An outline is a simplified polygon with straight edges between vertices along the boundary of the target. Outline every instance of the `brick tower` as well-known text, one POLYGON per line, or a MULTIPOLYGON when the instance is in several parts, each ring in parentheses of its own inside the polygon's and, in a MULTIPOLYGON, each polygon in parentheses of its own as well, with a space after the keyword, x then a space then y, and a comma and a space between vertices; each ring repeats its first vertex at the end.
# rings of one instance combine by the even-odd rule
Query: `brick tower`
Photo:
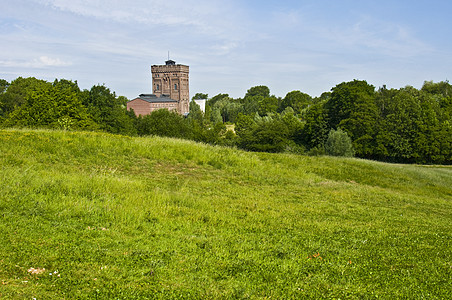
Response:
POLYGON ((167 60, 164 65, 152 65, 151 70, 153 86, 153 93, 158 97, 164 95, 168 96, 172 99, 178 101, 177 110, 180 114, 187 114, 189 111, 189 66, 177 64, 172 60, 167 60))

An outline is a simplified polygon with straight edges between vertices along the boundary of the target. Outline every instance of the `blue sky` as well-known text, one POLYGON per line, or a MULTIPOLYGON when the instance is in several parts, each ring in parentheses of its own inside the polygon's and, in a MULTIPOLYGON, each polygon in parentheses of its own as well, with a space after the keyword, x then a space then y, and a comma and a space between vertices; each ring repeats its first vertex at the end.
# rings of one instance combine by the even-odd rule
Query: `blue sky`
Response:
POLYGON ((408 85, 420 88, 425 80, 441 81, 452 78, 452 17, 452 1, 426 1, 346 0, 278 1, 162 0, 0 0, 0 78, 10 81, 20 76, 25 77, 31 76, 52 81, 56 78, 77 80, 81 88, 89 88, 96 84, 104 84, 115 92, 131 99, 142 93, 151 93, 150 65, 163 64, 170 50, 171 59, 190 66, 190 95, 200 92, 213 96, 219 93, 227 93, 236 98, 243 97, 247 89, 256 85, 267 85, 274 95, 284 97, 289 91, 300 90, 316 97, 342 82, 357 79, 366 80, 378 88, 384 84, 391 88, 398 88, 408 85))

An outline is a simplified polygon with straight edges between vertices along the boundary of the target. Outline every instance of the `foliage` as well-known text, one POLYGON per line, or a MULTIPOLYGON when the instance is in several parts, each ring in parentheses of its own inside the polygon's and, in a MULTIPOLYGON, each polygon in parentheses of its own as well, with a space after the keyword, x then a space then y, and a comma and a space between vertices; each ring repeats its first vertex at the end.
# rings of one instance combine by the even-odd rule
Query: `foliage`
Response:
POLYGON ((175 112, 164 109, 153 111, 150 115, 142 116, 138 117, 136 122, 137 132, 140 135, 154 135, 170 137, 181 138, 187 138, 191 135, 191 131, 187 123, 182 116, 175 112))
POLYGON ((208 94, 200 93, 196 93, 192 98, 192 100, 203 99, 208 99, 208 94))
POLYGON ((29 90, 35 89, 39 86, 43 85, 45 82, 44 80, 40 80, 33 77, 27 78, 18 77, 18 78, 12 81, 9 85, 6 80, 2 80, 2 84, 1 87, 2 93, 0 93, 0 114, 6 117, 13 111, 20 106, 25 103, 25 99, 29 90))
POLYGON ((287 126, 283 121, 278 118, 266 117, 261 118, 257 113, 255 118, 253 121, 249 116, 239 115, 236 127, 236 131, 238 138, 238 144, 241 148, 252 151, 267 152, 282 152, 288 144, 289 140, 288 141, 289 131, 287 126))
POLYGON ((310 149, 321 147, 323 147, 328 135, 330 128, 328 124, 328 114, 322 102, 312 105, 305 115, 305 124, 298 137, 307 148, 310 149))
MULTIPOLYGON (((190 104, 191 113, 186 120, 170 114, 160 113, 148 118, 136 118, 132 111, 126 111, 127 99, 114 93, 104 85, 97 85, 88 90, 80 91, 76 81, 60 80, 51 83, 33 78, 19 78, 9 83, 5 80, 0 80, 0 127, 60 128, 70 130, 97 130, 126 135, 157 135, 183 138, 211 144, 235 146, 254 151, 282 152, 323 154, 330 130, 342 130, 349 136, 357 157, 392 162, 430 164, 452 164, 452 86, 448 81, 438 82, 426 81, 420 91, 410 86, 399 89, 387 89, 385 85, 377 90, 365 81, 361 80, 340 83, 319 97, 313 98, 299 91, 291 91, 282 99, 271 94, 267 86, 256 86, 249 89, 243 98, 233 99, 227 94, 218 94, 207 101, 204 115, 194 104, 190 104), (235 125, 237 135, 225 129, 225 125, 235 125)), ((197 93, 193 98, 207 98, 207 94, 197 93)))
POLYGON ((325 143, 325 150, 328 155, 336 156, 353 157, 354 155, 354 151, 351 140, 347 133, 339 129, 337 130, 331 129, 328 135, 328 137, 325 143))
POLYGON ((247 92, 245 96, 245 98, 249 97, 260 96, 264 98, 271 96, 270 95, 270 89, 266 86, 260 85, 262 86, 257 86, 250 88, 247 92))
POLYGON ((64 80, 58 81, 57 79, 53 84, 43 81, 34 81, 33 84, 26 89, 26 93, 24 97, 24 103, 14 110, 8 117, 5 122, 5 126, 10 126, 29 127, 33 128, 40 127, 70 129, 92 129, 97 126, 91 119, 85 107, 83 106, 79 96, 80 91, 76 82, 64 80))
POLYGON ((312 97, 305 93, 303 93, 299 91, 292 91, 287 94, 281 102, 278 111, 281 112, 288 107, 290 107, 294 110, 295 114, 299 114, 310 105, 314 103, 313 102, 312 97))
POLYGON ((110 89, 103 85, 97 85, 92 87, 89 91, 83 91, 83 104, 87 107, 95 122, 99 125, 100 129, 110 133, 123 134, 127 134, 132 135, 136 133, 136 130, 133 126, 133 120, 130 115, 126 113, 126 105, 127 99, 124 97, 116 97, 115 93, 110 91, 110 89))

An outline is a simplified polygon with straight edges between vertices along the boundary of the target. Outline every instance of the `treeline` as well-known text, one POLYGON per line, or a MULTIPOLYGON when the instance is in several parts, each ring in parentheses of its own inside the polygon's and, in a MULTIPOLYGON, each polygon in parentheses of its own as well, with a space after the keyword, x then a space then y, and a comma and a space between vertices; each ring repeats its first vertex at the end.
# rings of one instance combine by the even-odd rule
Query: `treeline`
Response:
MULTIPOLYGON (((187 117, 165 110, 158 110, 149 115, 137 118, 134 113, 126 110, 127 98, 116 95, 103 85, 97 85, 88 90, 80 90, 76 82, 56 79, 53 83, 33 78, 18 78, 10 83, 0 79, 0 124, 4 127, 58 128, 69 130, 99 130, 117 134, 136 135, 157 135, 181 138, 219 145, 233 146, 252 151, 304 153, 312 155, 344 155, 391 162, 450 164, 452 160, 452 86, 447 82, 425 82, 420 90, 409 86, 399 89, 388 89, 384 86, 377 90, 366 82, 356 80, 339 84, 319 97, 313 97, 299 91, 291 91, 283 98, 271 95, 268 86, 251 87, 243 98, 233 99, 227 94, 218 94, 207 101, 205 114, 193 100, 190 104, 190 113, 187 117)), ((197 93, 193 98, 207 99, 209 95, 197 93)))

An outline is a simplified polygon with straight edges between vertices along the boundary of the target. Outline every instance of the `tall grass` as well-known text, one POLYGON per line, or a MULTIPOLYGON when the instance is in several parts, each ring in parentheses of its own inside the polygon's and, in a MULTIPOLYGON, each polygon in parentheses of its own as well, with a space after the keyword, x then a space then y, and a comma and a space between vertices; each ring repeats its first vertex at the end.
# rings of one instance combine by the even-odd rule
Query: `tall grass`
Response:
POLYGON ((280 154, 249 153, 230 148, 214 147, 187 141, 155 137, 135 138, 97 133, 80 133, 57 131, 3 130, 0 134, 0 238, 0 278, 2 282, 0 298, 28 298, 132 299, 153 298, 280 298, 414 298, 447 299, 452 291, 452 169, 448 167, 431 167, 387 164, 350 158, 310 157, 280 154), (39 274, 31 274, 30 269, 46 270, 39 274))

